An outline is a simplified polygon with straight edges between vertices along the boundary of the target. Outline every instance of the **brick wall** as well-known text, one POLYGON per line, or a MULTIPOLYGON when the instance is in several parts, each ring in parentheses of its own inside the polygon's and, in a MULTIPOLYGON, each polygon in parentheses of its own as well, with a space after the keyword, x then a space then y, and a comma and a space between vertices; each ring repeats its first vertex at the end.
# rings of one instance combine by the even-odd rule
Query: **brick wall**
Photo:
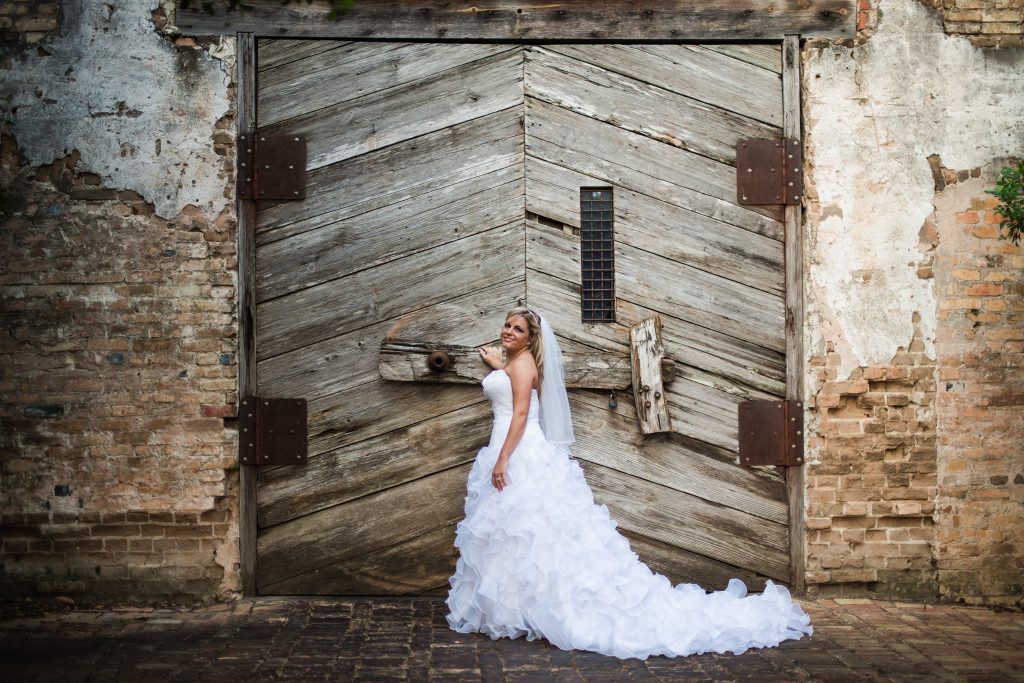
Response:
POLYGON ((928 358, 918 334, 908 347, 900 350, 888 365, 857 368, 847 379, 836 380, 841 359, 830 344, 826 354, 811 360, 816 382, 811 408, 814 412, 808 446, 812 454, 807 469, 807 582, 811 594, 843 594, 879 590, 890 596, 928 597, 936 594, 932 549, 934 534, 933 520, 937 483, 934 361, 928 358))
POLYGON ((21 48, 39 43, 51 32, 59 27, 61 9, 59 0, 3 0, 0 4, 0 53, 21 48))
POLYGON ((1024 249, 998 238, 1000 217, 994 210, 997 200, 982 191, 994 185, 1000 163, 993 165, 978 179, 959 180, 944 187, 935 200, 941 237, 936 260, 936 288, 939 299, 938 355, 939 381, 936 404, 939 433, 935 555, 942 598, 982 604, 1024 604, 1024 332, 1024 249))
MULTIPOLYGON (((951 35, 961 35, 966 37, 975 45, 981 47, 1016 47, 1024 45, 1024 0, 941 0, 944 28, 951 35)), ((940 0, 931 0, 937 4, 940 0)))
MULTIPOLYGON (((0 450, 3 454, 0 497, 0 591, 54 593, 153 600, 212 595, 238 589, 235 450, 233 433, 225 422, 236 402, 235 313, 233 274, 236 270, 234 220, 230 210, 212 221, 191 206, 170 220, 161 219, 136 193, 102 187, 99 177, 80 170, 77 152, 37 170, 22 166, 14 138, 4 129, 0 170, 3 228, 0 232, 0 300, 4 323, 0 331, 0 450)), ((221 121, 214 142, 228 167, 233 156, 230 117, 221 121)))

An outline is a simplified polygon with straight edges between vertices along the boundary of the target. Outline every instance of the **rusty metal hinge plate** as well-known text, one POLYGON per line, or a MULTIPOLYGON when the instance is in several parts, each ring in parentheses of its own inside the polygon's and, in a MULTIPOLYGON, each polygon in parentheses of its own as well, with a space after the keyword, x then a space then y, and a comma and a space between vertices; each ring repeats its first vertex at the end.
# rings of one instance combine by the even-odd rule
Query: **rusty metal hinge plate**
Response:
POLYGON ((239 408, 239 458, 242 465, 302 464, 307 461, 308 449, 307 402, 303 399, 269 399, 250 396, 243 399, 239 408))
POLYGON ((239 135, 237 147, 238 153, 237 182, 238 197, 242 199, 277 200, 296 200, 306 198, 306 163, 307 153, 305 136, 292 134, 270 134, 257 131, 239 135))
POLYGON ((785 467, 803 465, 803 405, 801 401, 791 400, 759 400, 740 403, 738 407, 740 464, 746 466, 768 465, 785 467))
POLYGON ((800 141, 793 138, 774 139, 749 139, 738 141, 736 148, 737 202, 742 205, 763 205, 800 204, 803 190, 802 155, 800 141))

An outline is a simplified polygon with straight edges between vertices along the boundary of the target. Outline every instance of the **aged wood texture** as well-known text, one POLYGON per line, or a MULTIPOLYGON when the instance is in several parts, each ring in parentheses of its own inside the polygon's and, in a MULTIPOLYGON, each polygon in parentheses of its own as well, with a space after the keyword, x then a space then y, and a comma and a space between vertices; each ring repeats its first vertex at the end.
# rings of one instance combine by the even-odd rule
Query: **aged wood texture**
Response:
POLYGON ((260 496, 259 524, 261 528, 275 525, 421 478, 439 470, 447 469, 471 461, 477 450, 485 445, 490 434, 489 404, 481 401, 474 405, 357 443, 348 447, 315 456, 302 466, 286 466, 259 473, 260 496))
POLYGON ((729 576, 789 581, 789 501, 779 472, 736 467, 736 404, 749 398, 777 398, 786 392, 786 215, 780 208, 736 206, 733 140, 750 135, 779 135, 789 113, 782 111, 780 46, 775 45, 557 44, 533 46, 346 41, 308 42, 285 39, 261 42, 260 125, 308 134, 312 142, 306 201, 260 203, 256 230, 256 365, 261 392, 309 398, 310 459, 306 467, 264 467, 259 475, 259 590, 266 593, 443 594, 454 562, 453 527, 461 516, 469 463, 490 434, 489 406, 476 385, 486 370, 474 348, 495 341, 503 311, 522 303, 543 311, 560 334, 571 385, 618 387, 618 407, 609 409, 609 389, 571 389, 575 449, 600 502, 606 502, 644 560, 680 579, 721 587, 729 576), (605 185, 615 191, 617 323, 580 322, 579 187, 605 185), (675 377, 662 393, 672 432, 644 436, 630 393, 630 327, 656 316, 661 320, 664 367, 675 377), (435 340, 457 357, 450 377, 435 377, 425 368, 424 349, 400 340, 435 340), (572 369, 579 358, 613 365, 614 381, 572 369))
POLYGON ((522 161, 524 145, 520 110, 511 108, 395 144, 307 173, 307 199, 302 202, 261 203, 257 238, 260 245, 345 220, 457 184, 522 161))
POLYGON ((785 582, 789 581, 789 560, 787 527, 730 508, 712 505, 696 497, 676 492, 657 483, 622 474, 608 468, 584 461, 584 469, 597 501, 608 505, 622 528, 706 556, 712 557, 785 582))
POLYGON ((656 316, 631 327, 630 332, 631 361, 634 399, 641 431, 644 435, 671 431, 671 419, 669 413, 662 372, 662 363, 665 355, 661 337, 661 318, 656 316))
POLYGON ((335 563, 261 587, 264 593, 282 595, 303 595, 320 594, 352 596, 357 595, 424 595, 442 588, 445 595, 449 586, 448 581, 457 558, 458 549, 454 546, 455 526, 449 525, 426 533, 399 544, 335 563))
MULTIPOLYGON (((257 390, 256 342, 255 327, 256 303, 255 294, 257 282, 255 260, 256 201, 239 200, 237 230, 238 266, 238 332, 239 338, 238 361, 239 367, 238 396, 256 395, 257 390)), ((257 562, 257 493, 256 472, 254 467, 239 465, 239 552, 243 594, 256 595, 255 569, 257 562)), ((252 34, 238 33, 237 38, 237 112, 239 132, 251 132, 255 129, 256 111, 256 40, 252 34)))
POLYGON ((390 317, 510 279, 522 270, 521 263, 509 259, 507 255, 522 248, 522 221, 511 224, 453 241, 438 247, 413 254, 400 261, 388 263, 262 303, 258 306, 257 333, 261 339, 258 350, 258 357, 266 358, 311 344, 375 322, 382 317, 390 317))
POLYGON ((462 517, 465 485, 470 467, 465 464, 354 500, 344 505, 336 505, 264 530, 259 537, 259 560, 257 582, 260 587, 279 582, 294 576, 387 548, 456 523, 462 517))
POLYGON ((398 85, 360 97, 309 111, 261 128, 269 133, 282 132, 307 135, 307 168, 311 170, 392 144, 511 107, 522 104, 522 52, 513 49, 411 83, 398 85))
POLYGON ((647 0, 625 3, 608 0, 565 0, 532 5, 508 0, 484 0, 467 5, 439 0, 356 2, 336 21, 328 20, 329 4, 323 1, 282 4, 279 0, 247 0, 248 11, 228 12, 226 0, 215 0, 213 15, 198 7, 177 10, 176 24, 189 35, 215 35, 245 30, 266 37, 304 37, 447 41, 470 40, 524 41, 561 40, 623 40, 628 41, 780 39, 790 33, 813 37, 853 37, 856 4, 851 0, 779 0, 773 4, 744 0, 710 0, 662 2, 647 0))
MULTIPOLYGON (((787 233, 786 247, 787 275, 786 305, 787 371, 786 398, 804 401, 804 273, 801 205, 787 205, 785 221, 787 233)), ((805 591, 805 513, 804 496, 806 483, 804 466, 786 468, 791 521, 790 549, 795 591, 805 591)), ((786 136, 802 141, 800 109, 800 44, 798 35, 787 35, 783 44, 783 64, 785 115, 784 126, 786 136)))
MULTIPOLYGON (((393 340, 382 342, 380 349, 380 376, 386 380, 410 382, 468 384, 479 384, 490 369, 481 359, 477 347, 471 347, 438 343, 393 340), (433 370, 427 360, 433 352, 443 352, 451 362, 446 370, 433 370)), ((564 377, 567 388, 615 389, 624 390, 630 387, 634 373, 628 357, 606 353, 592 353, 563 350, 564 377)), ((667 383, 675 376, 675 363, 658 357, 656 373, 667 383)))

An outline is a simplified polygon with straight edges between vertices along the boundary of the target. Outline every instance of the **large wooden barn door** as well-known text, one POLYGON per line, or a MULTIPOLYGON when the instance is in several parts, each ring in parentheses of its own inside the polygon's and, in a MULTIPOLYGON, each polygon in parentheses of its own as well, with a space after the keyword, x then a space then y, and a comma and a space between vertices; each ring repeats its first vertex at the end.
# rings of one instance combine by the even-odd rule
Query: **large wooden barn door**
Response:
POLYGON ((387 382, 378 377, 378 346, 386 337, 474 345, 494 341, 503 311, 523 301, 550 314, 567 347, 628 354, 628 326, 653 314, 662 316, 666 351, 681 371, 669 389, 674 434, 642 438, 626 396, 611 410, 607 394, 580 390, 572 394, 578 456, 599 501, 607 503, 642 558, 674 579, 721 586, 728 576, 789 581, 786 490, 777 473, 737 467, 736 406, 741 400, 785 395, 784 269, 782 212, 736 206, 733 146, 740 137, 779 137, 782 111, 779 48, 772 46, 544 46, 269 40, 259 41, 258 126, 268 132, 302 133, 308 137, 308 188, 304 201, 260 204, 256 240, 256 350, 258 395, 309 399, 309 462, 259 469, 257 591, 266 594, 443 594, 455 560, 454 525, 461 518, 468 467, 489 433, 489 409, 478 387, 387 382), (613 188, 616 238, 616 323, 580 323, 579 187, 613 188))

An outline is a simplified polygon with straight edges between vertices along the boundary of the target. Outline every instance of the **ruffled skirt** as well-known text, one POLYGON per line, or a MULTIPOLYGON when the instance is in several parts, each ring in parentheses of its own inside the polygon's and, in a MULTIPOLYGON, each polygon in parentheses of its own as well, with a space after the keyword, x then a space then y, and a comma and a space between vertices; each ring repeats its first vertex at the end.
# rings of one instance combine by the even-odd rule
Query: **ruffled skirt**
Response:
POLYGON ((618 657, 643 659, 653 655, 679 656, 711 651, 740 653, 751 647, 765 647, 812 632, 807 615, 793 602, 787 589, 768 580, 764 593, 748 596, 743 582, 733 579, 724 591, 708 593, 695 584, 672 585, 666 577, 652 572, 632 551, 604 505, 596 505, 578 462, 556 454, 532 420, 509 463, 509 485, 500 493, 491 485, 490 475, 500 449, 500 440, 480 450, 469 476, 464 520, 458 524, 455 545, 461 550, 447 600, 449 626, 461 633, 482 633, 494 638, 544 638, 562 649, 584 649, 618 657))

